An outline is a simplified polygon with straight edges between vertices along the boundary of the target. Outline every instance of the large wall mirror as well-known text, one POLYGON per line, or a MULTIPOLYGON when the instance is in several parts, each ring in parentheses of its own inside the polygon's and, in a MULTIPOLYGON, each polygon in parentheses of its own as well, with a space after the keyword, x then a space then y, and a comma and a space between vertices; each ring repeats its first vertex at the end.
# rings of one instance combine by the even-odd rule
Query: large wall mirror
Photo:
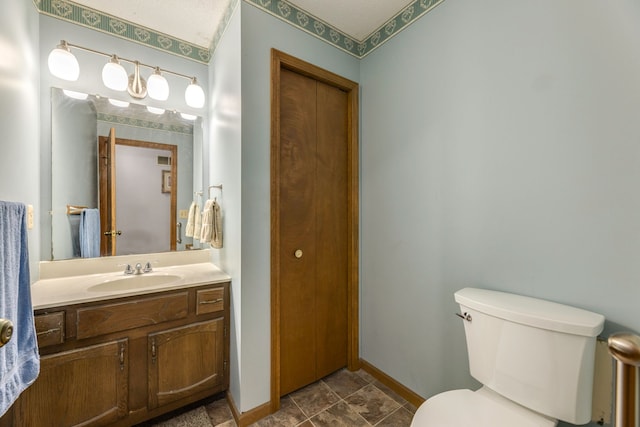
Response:
POLYGON ((107 98, 90 95, 85 99, 78 99, 76 94, 52 87, 51 160, 51 228, 43 227, 44 232, 51 232, 51 261, 87 256, 80 249, 80 221, 85 209, 97 210, 101 218, 99 233, 101 244, 100 256, 136 254, 195 249, 199 248, 198 240, 185 236, 189 207, 201 189, 202 175, 202 118, 186 116, 174 111, 152 111, 145 106, 133 103, 126 106, 113 105, 107 98))

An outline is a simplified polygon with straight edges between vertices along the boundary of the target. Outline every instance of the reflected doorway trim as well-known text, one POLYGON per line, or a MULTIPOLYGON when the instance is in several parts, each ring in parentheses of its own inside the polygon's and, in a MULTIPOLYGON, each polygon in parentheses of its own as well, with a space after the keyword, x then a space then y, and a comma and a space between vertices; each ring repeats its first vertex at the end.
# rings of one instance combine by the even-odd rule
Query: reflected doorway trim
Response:
POLYGON ((359 247, 359 181, 358 128, 359 106, 359 85, 354 82, 277 50, 272 48, 271 53, 271 265, 271 411, 276 412, 280 407, 280 279, 279 275, 280 231, 279 216, 277 210, 280 202, 279 187, 280 175, 278 154, 280 145, 280 71, 284 68, 309 77, 345 91, 348 97, 348 191, 348 260, 347 307, 348 324, 347 369, 356 370, 360 367, 359 352, 359 247))

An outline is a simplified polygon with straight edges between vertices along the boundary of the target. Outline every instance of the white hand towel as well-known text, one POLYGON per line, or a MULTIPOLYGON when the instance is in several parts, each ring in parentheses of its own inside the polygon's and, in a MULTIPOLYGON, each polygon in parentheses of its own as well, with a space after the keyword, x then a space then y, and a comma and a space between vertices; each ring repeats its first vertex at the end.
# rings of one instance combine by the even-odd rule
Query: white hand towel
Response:
POLYGON ((201 231, 202 217, 199 205, 196 202, 194 217, 195 218, 194 222, 194 226, 193 237, 198 240, 199 240, 201 235, 201 231))
POLYGON ((223 247, 222 231, 222 227, 221 210, 219 204, 214 200, 212 208, 213 214, 212 231, 211 246, 214 248, 219 249, 223 247))
POLYGON ((190 206, 188 214, 188 218, 186 227, 185 232, 185 236, 188 237, 193 237, 194 235, 195 223, 195 218, 194 214, 195 214, 196 203, 194 200, 190 206))
POLYGON ((213 211, 212 209, 214 201, 212 200, 207 200, 204 206, 202 213, 202 221, 201 236, 200 240, 204 243, 208 243, 211 242, 212 235, 213 215, 213 211))

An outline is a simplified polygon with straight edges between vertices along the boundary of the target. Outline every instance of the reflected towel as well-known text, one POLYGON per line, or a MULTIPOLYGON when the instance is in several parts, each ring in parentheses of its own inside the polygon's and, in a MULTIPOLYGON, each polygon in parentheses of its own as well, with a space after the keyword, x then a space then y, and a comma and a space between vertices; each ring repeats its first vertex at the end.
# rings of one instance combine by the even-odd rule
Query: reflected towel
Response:
POLYGON ((0 201, 0 318, 8 319, 13 322, 14 332, 10 341, 0 349, 0 417, 6 412, 25 389, 34 382, 39 373, 40 364, 31 299, 27 232, 26 223, 26 208, 24 204, 0 201))
POLYGON ((201 242, 206 243, 212 242, 211 241, 213 233, 212 226, 213 228, 213 211, 212 209, 214 201, 212 200, 207 200, 202 211, 202 215, 201 234, 200 238, 201 242))
POLYGON ((80 254, 82 258, 100 257, 100 217, 98 209, 83 209, 80 218, 79 234, 80 246, 80 254))
POLYGON ((195 207, 194 219, 195 219, 193 236, 194 238, 199 240, 201 235, 201 231, 202 217, 199 205, 197 203, 195 207))
POLYGON ((212 236, 210 244, 214 248, 219 249, 223 247, 222 232, 222 227, 221 210, 219 205, 215 199, 212 206, 212 213, 213 211, 212 220, 212 236))
POLYGON ((188 218, 186 227, 185 232, 185 236, 188 237, 193 237, 194 233, 195 225, 195 217, 196 203, 194 200, 190 206, 188 214, 188 218))

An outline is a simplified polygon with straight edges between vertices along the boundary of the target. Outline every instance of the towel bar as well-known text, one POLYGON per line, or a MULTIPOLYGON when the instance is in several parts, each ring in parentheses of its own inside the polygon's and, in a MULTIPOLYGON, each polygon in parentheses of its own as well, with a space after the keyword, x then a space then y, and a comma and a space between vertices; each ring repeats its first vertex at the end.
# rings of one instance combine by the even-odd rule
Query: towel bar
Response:
POLYGON ((66 215, 79 215, 81 214, 83 210, 87 208, 87 206, 81 206, 67 205, 66 215))
POLYGON ((639 413, 638 402, 639 392, 638 383, 639 379, 638 370, 640 366, 640 337, 629 333, 617 333, 610 336, 608 340, 609 352, 616 361, 615 410, 615 427, 639 427, 639 413))

